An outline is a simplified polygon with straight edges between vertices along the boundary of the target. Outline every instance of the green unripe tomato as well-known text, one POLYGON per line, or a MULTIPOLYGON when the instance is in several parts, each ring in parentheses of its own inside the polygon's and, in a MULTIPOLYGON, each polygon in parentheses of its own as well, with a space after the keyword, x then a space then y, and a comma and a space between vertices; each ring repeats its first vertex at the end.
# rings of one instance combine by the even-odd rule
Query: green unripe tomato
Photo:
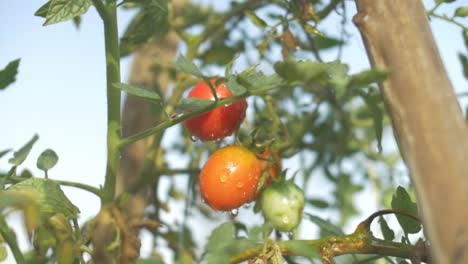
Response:
POLYGON ((290 232, 300 224, 302 217, 302 213, 304 206, 304 193, 300 188, 291 181, 286 182, 278 183, 268 187, 263 192, 261 196, 261 201, 263 214, 266 220, 271 223, 279 231, 290 232))

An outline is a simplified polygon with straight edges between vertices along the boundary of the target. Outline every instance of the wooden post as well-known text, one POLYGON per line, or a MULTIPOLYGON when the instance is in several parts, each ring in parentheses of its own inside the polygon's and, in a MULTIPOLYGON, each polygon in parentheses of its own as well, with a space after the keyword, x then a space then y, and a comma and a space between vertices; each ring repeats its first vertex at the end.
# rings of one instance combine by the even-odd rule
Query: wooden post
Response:
POLYGON ((399 142, 401 152, 410 171, 412 180, 416 190, 420 212, 423 219, 426 233, 430 239, 434 263, 468 263, 468 129, 450 82, 448 78, 433 38, 421 0, 356 0, 358 13, 353 19, 360 31, 373 67, 386 68, 391 71, 389 78, 380 85, 386 106, 392 120, 393 128, 399 142))

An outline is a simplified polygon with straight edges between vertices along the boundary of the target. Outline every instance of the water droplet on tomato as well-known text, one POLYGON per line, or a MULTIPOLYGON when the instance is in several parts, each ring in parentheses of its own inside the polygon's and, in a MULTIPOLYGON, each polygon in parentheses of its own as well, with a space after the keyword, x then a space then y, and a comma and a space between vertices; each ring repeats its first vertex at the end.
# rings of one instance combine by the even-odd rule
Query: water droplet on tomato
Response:
POLYGON ((289 216, 285 215, 283 215, 282 218, 282 222, 285 224, 289 224, 290 221, 289 216))
POLYGON ((222 174, 219 178, 220 182, 224 183, 227 182, 227 175, 226 174, 222 174))
POLYGON ((238 215, 239 211, 237 208, 235 209, 234 209, 230 211, 230 215, 233 217, 236 217, 238 215))
POLYGON ((194 142, 198 141, 200 139, 198 137, 191 135, 193 136, 190 136, 191 141, 194 142))
POLYGON ((242 189, 240 188, 244 187, 244 183, 242 181, 238 181, 236 184, 236 186, 238 189, 242 189))

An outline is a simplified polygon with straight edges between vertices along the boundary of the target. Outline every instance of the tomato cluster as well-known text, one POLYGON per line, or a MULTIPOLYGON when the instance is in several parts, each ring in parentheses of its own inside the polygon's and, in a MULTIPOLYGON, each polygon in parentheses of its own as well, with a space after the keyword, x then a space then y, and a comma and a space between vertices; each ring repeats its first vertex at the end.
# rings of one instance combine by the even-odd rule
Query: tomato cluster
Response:
MULTIPOLYGON (((260 201, 265 219, 272 224, 278 231, 290 231, 298 225, 301 219, 304 197, 301 190, 293 183, 280 180, 272 185, 272 178, 278 178, 281 171, 281 159, 278 152, 269 147, 265 148, 262 152, 256 153, 243 146, 232 145, 224 147, 214 152, 208 159, 201 171, 199 181, 200 192, 203 199, 212 209, 220 211, 230 211, 236 209, 245 204, 251 202, 261 196, 260 201), (258 183, 264 178, 263 184, 258 183)), ((228 105, 219 107, 188 120, 184 124, 192 136, 204 141, 219 140, 232 134, 240 125, 244 119, 247 106, 246 100, 240 100, 228 105)), ((190 92, 188 97, 212 100, 216 100, 212 90, 206 82, 200 81, 190 92)), ((211 83, 215 89, 216 95, 220 101, 233 95, 224 83, 216 84, 216 80, 212 79, 211 83)))

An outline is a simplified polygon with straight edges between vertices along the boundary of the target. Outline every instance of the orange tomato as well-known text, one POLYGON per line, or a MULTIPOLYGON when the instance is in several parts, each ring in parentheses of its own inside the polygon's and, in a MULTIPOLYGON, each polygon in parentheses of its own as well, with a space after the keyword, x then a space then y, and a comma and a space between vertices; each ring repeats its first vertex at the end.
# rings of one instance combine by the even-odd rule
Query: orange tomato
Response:
POLYGON ((205 202, 214 210, 229 211, 238 208, 244 204, 252 201, 256 197, 257 187, 262 171, 262 165, 254 153, 244 147, 236 146, 228 146, 218 150, 211 155, 202 169, 199 180, 200 192, 205 202))

